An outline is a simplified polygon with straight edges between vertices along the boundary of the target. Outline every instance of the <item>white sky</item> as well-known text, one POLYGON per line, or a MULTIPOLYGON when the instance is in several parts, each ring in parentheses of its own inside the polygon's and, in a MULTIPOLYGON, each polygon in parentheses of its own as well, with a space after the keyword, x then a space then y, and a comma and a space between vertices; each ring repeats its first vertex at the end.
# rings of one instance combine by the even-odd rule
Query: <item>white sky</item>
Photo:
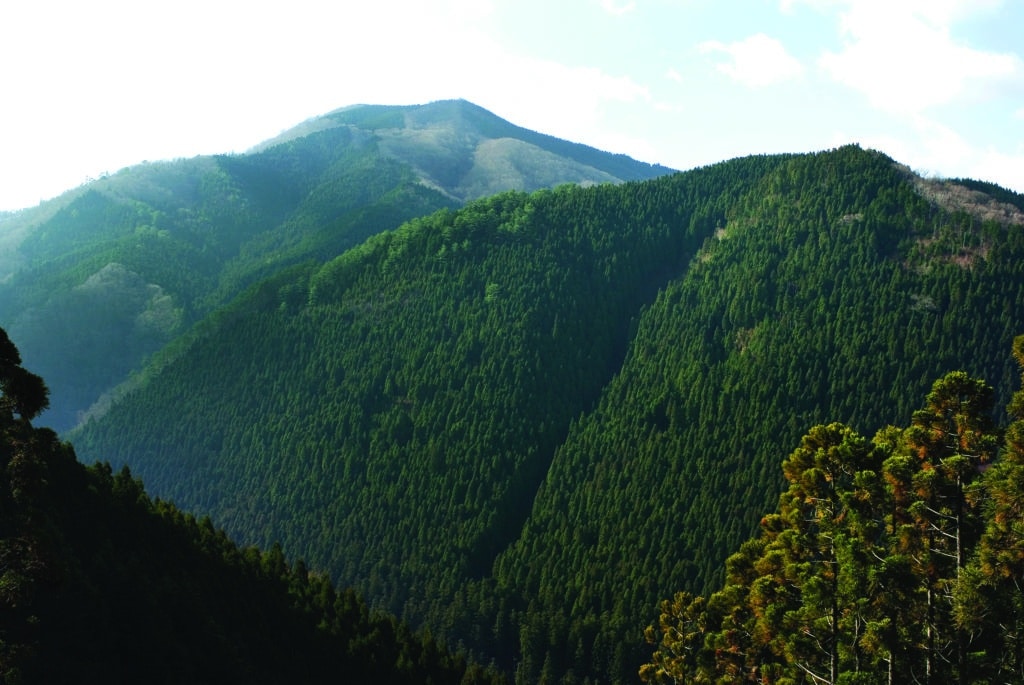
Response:
POLYGON ((350 103, 415 104, 461 96, 527 128, 680 169, 753 153, 814 151, 852 142, 879 149, 924 174, 975 177, 1024 192, 1024 8, 1022 0, 364 0, 360 3, 342 0, 0 0, 0 210, 27 207, 102 174, 140 162, 244 150, 304 120, 350 103))

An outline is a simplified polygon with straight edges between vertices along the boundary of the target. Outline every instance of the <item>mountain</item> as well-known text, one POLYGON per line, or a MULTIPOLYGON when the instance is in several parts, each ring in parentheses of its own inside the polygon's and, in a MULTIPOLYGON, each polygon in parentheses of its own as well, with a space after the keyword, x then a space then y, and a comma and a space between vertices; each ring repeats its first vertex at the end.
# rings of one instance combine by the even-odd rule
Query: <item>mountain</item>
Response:
POLYGON ((508 190, 530 191, 567 183, 587 185, 653 178, 674 171, 665 167, 640 163, 624 155, 615 155, 516 126, 465 100, 435 102, 427 106, 380 106, 362 105, 347 107, 309 121, 257 147, 261 150, 291 141, 310 132, 345 127, 368 132, 378 138, 383 155, 411 165, 421 182, 460 202, 464 202, 508 190))
POLYGON ((632 682, 646 657, 642 631, 655 617, 659 600, 682 588, 700 593, 718 586, 725 557, 752 534, 785 487, 777 466, 812 424, 839 420, 867 434, 912 413, 932 381, 957 368, 989 380, 1002 407, 1014 391, 1015 368, 1008 352, 1024 311, 1024 197, 982 183, 928 182, 880 153, 849 146, 816 154, 748 157, 643 182, 504 193, 407 222, 325 262, 308 262, 256 284, 152 359, 125 397, 71 435, 83 457, 129 464, 157 495, 213 517, 235 539, 266 546, 276 542, 380 606, 496 662, 523 682, 632 682))
POLYGON ((88 410, 99 411, 112 399, 108 392, 140 368, 144 360, 248 286, 295 264, 329 259, 378 232, 442 208, 453 208, 471 199, 509 189, 529 191, 565 183, 584 185, 650 178, 670 171, 519 128, 466 101, 452 101, 405 107, 355 106, 312 119, 247 153, 205 157, 131 167, 78 188, 35 209, 0 217, 0 322, 24 351, 26 362, 46 377, 53 391, 53 405, 46 420, 60 431, 73 427, 88 410))
POLYGON ((446 651, 428 633, 416 634, 390 616, 373 613, 352 590, 337 591, 323 575, 311 573, 301 561, 289 564, 278 546, 267 551, 237 546, 207 518, 198 520, 166 502, 152 500, 126 467, 115 474, 107 463, 85 468, 51 429, 36 428, 29 422, 45 407, 47 390, 40 378, 22 368, 20 356, 4 330, 0 330, 0 591, 0 679, 5 683, 108 683, 112 682, 221 683, 337 682, 346 679, 394 683, 499 683, 501 677, 446 651))

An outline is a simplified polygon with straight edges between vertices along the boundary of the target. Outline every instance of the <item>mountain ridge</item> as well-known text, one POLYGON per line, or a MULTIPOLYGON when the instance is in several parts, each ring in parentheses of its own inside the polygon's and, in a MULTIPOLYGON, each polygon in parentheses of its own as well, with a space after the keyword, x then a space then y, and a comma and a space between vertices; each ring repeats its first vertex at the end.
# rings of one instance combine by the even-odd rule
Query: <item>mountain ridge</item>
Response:
POLYGON ((527 131, 463 100, 411 106, 354 106, 315 118, 244 154, 207 156, 133 166, 89 183, 39 207, 0 218, 0 322, 24 350, 27 363, 47 378, 54 395, 48 421, 59 430, 68 430, 150 356, 203 317, 251 285, 306 260, 327 260, 379 231, 442 208, 453 208, 474 197, 508 189, 532 190, 564 183, 606 183, 654 176, 671 171, 527 131), (126 274, 86 297, 78 287, 105 270, 126 274), (62 343, 72 327, 85 337, 69 357, 62 343), (494 133, 502 136, 498 145, 488 145, 494 133), (156 302, 146 295, 150 292, 163 293, 156 302), (176 316, 166 317, 168 302, 176 316))
POLYGON ((26 267, 0 284, 0 324, 11 327, 29 365, 64 389, 77 382, 79 394, 65 417, 82 458, 130 465, 156 496, 216 519, 236 540, 281 548, 403 618, 496 663, 520 682, 631 682, 644 659, 639 632, 654 619, 657 602, 682 588, 701 592, 717 585, 725 555, 750 536, 782 487, 777 465, 811 424, 839 420, 867 432, 910 415, 931 381, 956 368, 990 380, 1003 405, 1014 389, 1014 366, 1006 355, 1024 309, 1024 237, 1021 196, 982 181, 922 179, 880 152, 849 146, 808 154, 750 156, 678 173, 520 129, 463 100, 421 106, 344 108, 307 122, 249 154, 206 157, 130 169, 68 193, 33 226, 6 216, 1 263, 26 267))
POLYGON ((660 599, 678 588, 714 585, 726 551, 748 537, 781 488, 777 462, 808 425, 829 419, 877 427, 909 414, 932 380, 961 365, 991 381, 1004 401, 1013 390, 1013 364, 1006 357, 1024 299, 1022 227, 943 207, 924 196, 897 163, 880 153, 849 146, 814 154, 752 156, 644 182, 497 195, 410 221, 328 261, 253 288, 208 337, 197 341, 108 414, 72 435, 84 454, 133 464, 157 493, 216 516, 233 534, 252 541, 275 540, 410 620, 493 658, 522 682, 551 679, 629 682, 642 660, 639 634, 660 599))
POLYGON ((401 161, 409 163, 420 172, 423 181, 462 202, 507 190, 531 190, 563 182, 570 183, 621 182, 671 173, 675 170, 655 164, 642 165, 624 155, 611 154, 583 144, 570 142, 517 126, 466 100, 439 100, 423 106, 354 105, 338 109, 310 120, 254 148, 260 151, 284 143, 306 131, 324 131, 336 126, 362 127, 383 140, 385 153, 401 161), (447 168, 440 173, 431 170, 448 149, 476 150, 469 158, 479 155, 481 144, 495 144, 499 141, 519 141, 523 158, 526 152, 538 149, 547 154, 538 162, 522 165, 537 173, 536 168, 545 169, 551 160, 563 158, 573 161, 564 172, 540 181, 528 182, 529 174, 521 173, 509 182, 492 182, 481 185, 460 183, 460 178, 475 171, 485 176, 474 162, 468 170, 447 168), (446 133, 450 134, 447 146, 436 141, 446 133), (417 166, 416 161, 426 159, 426 166, 417 166))

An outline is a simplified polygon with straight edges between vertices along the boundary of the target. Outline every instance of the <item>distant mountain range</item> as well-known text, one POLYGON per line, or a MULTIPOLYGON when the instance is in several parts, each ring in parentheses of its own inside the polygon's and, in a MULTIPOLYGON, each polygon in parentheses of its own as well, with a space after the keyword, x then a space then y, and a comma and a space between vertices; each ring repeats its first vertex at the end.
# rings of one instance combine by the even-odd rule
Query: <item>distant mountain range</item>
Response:
POLYGON ((248 154, 142 167, 97 182, 47 208, 45 222, 6 224, 19 241, 1 296, 29 369, 48 377, 27 348, 52 365, 64 388, 87 387, 62 407, 79 458, 128 464, 154 495, 211 518, 242 544, 274 545, 383 608, 527 682, 632 682, 650 652, 642 636, 664 597, 720 587, 724 561, 775 507, 784 484, 779 465, 812 425, 841 420, 866 435, 913 415, 934 380, 958 368, 992 383, 997 407, 1004 407, 1020 383, 1010 344, 1024 324, 1024 196, 979 180, 925 180, 879 152, 848 146, 813 154, 753 156, 677 173, 524 131, 465 102, 445 102, 423 107, 354 107, 317 118, 248 154))
POLYGON ((252 283, 308 259, 325 260, 380 231, 397 227, 402 221, 505 190, 530 191, 566 183, 585 185, 651 178, 671 171, 522 129, 464 100, 406 107, 354 106, 314 118, 242 155, 203 157, 131 167, 78 188, 36 208, 0 217, 0 322, 24 351, 26 363, 47 379, 54 397, 46 420, 61 431, 72 428, 98 400, 104 407, 109 393, 148 357, 252 283))

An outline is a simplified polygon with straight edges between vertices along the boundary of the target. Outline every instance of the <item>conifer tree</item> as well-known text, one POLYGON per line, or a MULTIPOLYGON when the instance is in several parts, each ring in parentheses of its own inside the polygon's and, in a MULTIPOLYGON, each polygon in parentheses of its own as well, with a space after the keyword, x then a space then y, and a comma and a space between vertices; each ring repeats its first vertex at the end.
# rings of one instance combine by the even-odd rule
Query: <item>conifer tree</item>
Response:
MULTIPOLYGON (((728 561, 725 587, 705 600, 683 592, 663 603, 658 628, 648 628, 647 641, 660 644, 651 661, 639 670, 642 680, 655 683, 740 682, 807 683, 968 683, 986 679, 1019 680, 1024 666, 1024 593, 1020 582, 1024 569, 1024 450, 1024 390, 1016 395, 1010 412, 1019 419, 1009 428, 1001 462, 991 468, 1000 436, 991 419, 992 388, 962 371, 939 378, 907 429, 885 428, 869 441, 840 423, 812 427, 781 466, 789 486, 780 497, 778 511, 763 518, 759 537, 745 543, 728 561)), ((1024 366, 1024 335, 1015 345, 1015 353, 1024 366)))
POLYGON ((993 393, 991 387, 961 371, 949 373, 934 384, 923 409, 914 413, 911 424, 905 433, 905 447, 919 459, 919 469, 912 480, 916 496, 908 511, 916 525, 918 558, 926 599, 925 644, 925 683, 966 682, 969 637, 957 629, 953 621, 952 591, 966 564, 967 551, 974 543, 979 523, 976 512, 966 497, 966 490, 995 455, 997 440, 991 420, 993 393))
MULTIPOLYGON (((956 587, 955 598, 955 615, 959 628, 985 647, 983 651, 987 674, 993 680, 1024 682, 1024 554, 1024 374, 1021 375, 1021 388, 1014 395, 1009 408, 1010 415, 1015 419, 1006 430, 1004 446, 997 463, 983 473, 982 487, 972 493, 972 501, 984 503, 984 528, 975 553, 956 587)), ((1024 369, 1024 336, 1018 336, 1014 341, 1013 355, 1024 369)))

